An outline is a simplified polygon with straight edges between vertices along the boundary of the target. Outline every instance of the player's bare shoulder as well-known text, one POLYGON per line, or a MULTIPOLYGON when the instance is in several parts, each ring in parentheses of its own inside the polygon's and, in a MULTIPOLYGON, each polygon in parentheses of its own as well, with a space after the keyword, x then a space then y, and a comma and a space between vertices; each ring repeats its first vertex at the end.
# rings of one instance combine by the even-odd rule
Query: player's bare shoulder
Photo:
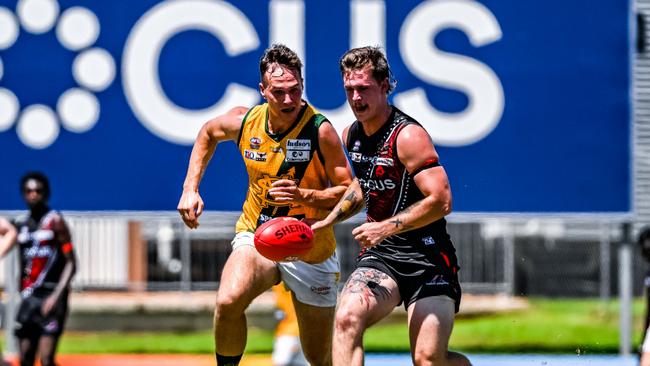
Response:
POLYGON ((231 109, 227 112, 214 118, 206 123, 203 128, 207 132, 209 136, 218 140, 232 140, 236 139, 240 131, 242 122, 249 108, 240 106, 231 109))
POLYGON ((348 138, 349 131, 351 127, 351 125, 347 125, 342 132, 341 137, 342 141, 344 145, 344 147, 346 143, 348 138))
POLYGON ((232 118, 237 120, 241 122, 246 114, 250 109, 250 108, 242 106, 238 106, 231 109, 224 115, 228 117, 228 118, 232 118))
POLYGON ((336 130, 335 129, 332 124, 329 120, 324 120, 320 125, 318 129, 318 138, 322 145, 323 141, 326 145, 340 145, 340 140, 336 130))
POLYGON ((405 125, 399 133, 398 138, 398 143, 402 142, 411 143, 416 143, 421 142, 433 145, 431 137, 424 127, 416 123, 410 123, 405 125))
POLYGON ((431 137, 423 127, 417 124, 408 124, 400 131, 397 137, 397 149, 399 160, 406 166, 407 170, 411 172, 421 166, 424 161, 438 161, 438 155, 436 151, 431 137))
POLYGON ((49 216, 49 220, 53 229, 56 231, 59 230, 64 231, 68 231, 67 223, 65 221, 63 215, 58 211, 54 210, 50 212, 49 216))
POLYGON ((51 213, 52 217, 52 222, 57 224, 58 225, 66 225, 66 223, 62 214, 58 211, 54 211, 51 213))

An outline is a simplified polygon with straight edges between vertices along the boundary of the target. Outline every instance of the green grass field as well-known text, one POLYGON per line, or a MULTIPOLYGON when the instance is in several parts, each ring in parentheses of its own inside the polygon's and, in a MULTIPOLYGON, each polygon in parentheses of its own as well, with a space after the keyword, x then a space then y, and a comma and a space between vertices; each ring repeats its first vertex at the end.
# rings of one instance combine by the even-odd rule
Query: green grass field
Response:
MULTIPOLYGON (((597 300, 562 300, 532 299, 530 309, 519 312, 457 319, 450 348, 467 352, 494 353, 522 353, 526 352, 543 353, 618 353, 618 316, 619 308, 617 302, 604 303, 597 300)), ((212 335, 208 332, 188 333, 68 333, 64 334, 59 350, 64 353, 213 353, 212 335)), ((380 324, 367 331, 365 339, 366 350, 373 352, 407 352, 409 348, 406 324, 380 324)), ((249 333, 247 353, 270 353, 272 346, 272 332, 253 329, 249 333)), ((643 303, 638 299, 634 305, 634 329, 633 342, 638 343, 642 326, 643 303)))

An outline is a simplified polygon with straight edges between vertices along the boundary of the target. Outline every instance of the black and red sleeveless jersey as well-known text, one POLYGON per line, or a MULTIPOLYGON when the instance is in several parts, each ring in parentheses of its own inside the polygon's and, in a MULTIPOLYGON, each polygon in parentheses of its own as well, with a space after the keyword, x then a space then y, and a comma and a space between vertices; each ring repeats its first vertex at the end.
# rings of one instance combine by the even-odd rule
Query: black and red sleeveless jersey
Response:
POLYGON ((17 218, 14 222, 18 232, 17 240, 20 252, 19 256, 21 269, 20 286, 21 293, 25 298, 35 292, 46 294, 54 290, 62 274, 65 264, 65 260, 62 245, 57 238, 53 226, 53 219, 62 219, 59 212, 51 210, 38 222, 28 215, 17 218))
MULTIPOLYGON (((381 221, 393 216, 424 197, 404 165, 400 162, 397 152, 397 136, 406 125, 419 123, 393 106, 392 112, 387 122, 377 131, 371 135, 367 136, 360 121, 355 121, 349 129, 346 144, 347 152, 357 178, 361 186, 365 199, 368 222, 381 221)), ((445 263, 447 267, 456 268, 455 251, 446 229, 446 220, 442 218, 423 227, 388 237, 382 243, 366 251, 401 260, 415 261, 428 257, 425 261, 429 263, 445 263)))

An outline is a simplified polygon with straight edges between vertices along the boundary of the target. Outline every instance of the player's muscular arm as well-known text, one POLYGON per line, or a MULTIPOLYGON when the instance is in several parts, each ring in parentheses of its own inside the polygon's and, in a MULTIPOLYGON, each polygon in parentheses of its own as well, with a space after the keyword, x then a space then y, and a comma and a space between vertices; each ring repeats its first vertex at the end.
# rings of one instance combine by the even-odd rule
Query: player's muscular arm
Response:
POLYGON ((333 224, 344 221, 361 211, 364 207, 365 203, 359 181, 355 178, 353 182, 348 188, 342 198, 332 212, 334 215, 332 223, 333 224))
POLYGON ((325 189, 321 190, 310 189, 297 187, 293 181, 284 179, 273 183, 273 188, 269 189, 269 194, 273 196, 276 201, 282 201, 286 202, 293 201, 301 203, 309 206, 328 209, 334 207, 340 199, 352 181, 352 174, 341 143, 335 130, 331 124, 326 122, 321 125, 319 129, 319 146, 324 159, 324 167, 331 186, 325 189))
POLYGON ((14 226, 10 222, 3 218, 0 218, 0 257, 4 257, 6 255, 16 242, 17 232, 14 226))
POLYGON ((327 175, 331 183, 331 187, 323 190, 313 190, 305 192, 305 197, 307 204, 318 207, 325 208, 331 208, 335 206, 341 198, 353 180, 352 173, 341 142, 332 124, 328 122, 324 122, 319 129, 319 140, 320 150, 324 160, 324 167, 327 175))
POLYGON ((241 126, 241 122, 248 109, 243 107, 237 107, 232 109, 224 115, 214 118, 203 125, 194 144, 188 166, 186 177, 183 186, 183 192, 177 208, 183 220, 188 227, 193 228, 198 227, 198 218, 202 213, 204 206, 203 202, 198 192, 200 183, 206 168, 219 142, 229 140, 236 140, 240 131, 241 126))
POLYGON ((312 225, 312 229, 316 230, 317 229, 335 224, 346 220, 358 213, 364 208, 365 203, 360 185, 358 179, 355 178, 351 184, 348 187, 341 199, 325 219, 315 223, 312 225))
POLYGON ((402 130, 397 139, 398 158, 405 166, 409 173, 416 173, 414 177, 415 184, 425 197, 393 216, 381 222, 366 223, 353 230, 353 236, 364 246, 373 246, 378 244, 388 236, 422 227, 447 215, 451 212, 452 199, 447 174, 442 166, 434 166, 418 171, 432 162, 438 163, 438 157, 430 137, 422 127, 415 125, 409 125, 402 130))
MULTIPOLYGON (((426 197, 403 210, 393 217, 383 221, 390 229, 391 235, 421 227, 437 220, 451 213, 451 192, 447 175, 442 166, 434 166, 417 173, 414 177, 415 184, 426 197)), ((413 173, 419 169, 433 162, 438 163, 438 156, 430 137, 422 127, 415 125, 409 125, 402 130, 397 140, 398 157, 405 166, 409 173, 413 173)))
POLYGON ((217 117, 204 124, 199 132, 193 147, 189 163, 186 177, 183 186, 184 190, 193 190, 198 191, 198 187, 204 172, 219 142, 229 140, 235 140, 239 133, 241 126, 241 122, 248 109, 243 107, 235 107, 225 114, 217 117))

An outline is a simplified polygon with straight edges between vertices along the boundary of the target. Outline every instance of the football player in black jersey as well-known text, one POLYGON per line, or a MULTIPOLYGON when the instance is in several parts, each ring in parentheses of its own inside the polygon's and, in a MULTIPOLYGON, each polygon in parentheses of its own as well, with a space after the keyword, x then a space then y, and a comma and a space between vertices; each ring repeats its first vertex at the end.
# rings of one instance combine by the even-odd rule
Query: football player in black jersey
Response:
POLYGON ((15 333, 19 342, 21 366, 33 366, 38 352, 42 366, 55 366, 55 355, 58 341, 63 331, 67 315, 69 286, 76 269, 76 262, 69 230, 61 214, 49 207, 48 202, 50 194, 49 181, 43 173, 33 172, 27 174, 21 179, 20 188, 24 199, 29 209, 29 213, 19 217, 13 222, 17 234, 12 241, 0 241, 0 255, 4 256, 15 244, 19 244, 21 304, 17 313, 15 333))
POLYGON ((339 203, 327 218, 312 225, 315 230, 341 221, 360 211, 366 205, 367 221, 351 232, 362 247, 357 260, 357 267, 348 280, 342 292, 336 314, 333 347, 334 365, 354 366, 363 364, 364 359, 362 338, 365 330, 392 312, 395 307, 403 303, 407 311, 412 358, 415 365, 470 365, 469 360, 461 354, 448 351, 448 343, 453 327, 454 317, 460 302, 460 289, 457 273, 459 269, 453 245, 447 231, 444 217, 451 212, 451 193, 445 169, 441 166, 431 138, 425 129, 416 121, 389 103, 388 96, 393 87, 388 63, 382 51, 376 47, 363 47, 350 50, 339 61, 348 102, 357 120, 344 130, 343 137, 356 177, 339 203))

